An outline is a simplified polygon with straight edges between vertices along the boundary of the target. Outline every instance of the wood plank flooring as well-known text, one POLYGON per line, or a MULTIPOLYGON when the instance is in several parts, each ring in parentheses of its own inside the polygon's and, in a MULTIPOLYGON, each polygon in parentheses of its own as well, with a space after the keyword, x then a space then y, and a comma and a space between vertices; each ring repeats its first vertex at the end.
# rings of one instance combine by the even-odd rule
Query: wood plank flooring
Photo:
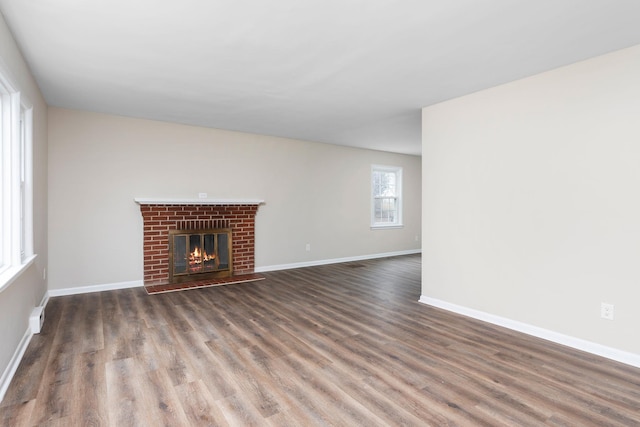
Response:
POLYGON ((420 255, 407 256, 265 273, 264 281, 147 296, 143 288, 52 298, 46 309, 46 322, 41 334, 34 336, 0 408, 0 426, 331 426, 501 426, 640 426, 640 370, 628 366, 420 304, 420 255))

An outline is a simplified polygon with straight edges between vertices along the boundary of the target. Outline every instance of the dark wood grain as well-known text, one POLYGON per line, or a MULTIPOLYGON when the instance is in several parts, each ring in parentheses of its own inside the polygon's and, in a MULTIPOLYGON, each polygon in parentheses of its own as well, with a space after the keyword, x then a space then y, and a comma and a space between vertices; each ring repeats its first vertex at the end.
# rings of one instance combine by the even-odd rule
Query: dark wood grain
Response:
POLYGON ((41 334, 34 336, 0 408, 0 424, 9 426, 60 425, 115 426, 173 425, 214 426, 326 426, 452 425, 471 426, 631 426, 640 425, 640 369, 635 368, 418 303, 420 295, 420 256, 415 255, 265 273, 263 281, 147 296, 143 288, 52 298, 46 308, 47 320, 41 334))

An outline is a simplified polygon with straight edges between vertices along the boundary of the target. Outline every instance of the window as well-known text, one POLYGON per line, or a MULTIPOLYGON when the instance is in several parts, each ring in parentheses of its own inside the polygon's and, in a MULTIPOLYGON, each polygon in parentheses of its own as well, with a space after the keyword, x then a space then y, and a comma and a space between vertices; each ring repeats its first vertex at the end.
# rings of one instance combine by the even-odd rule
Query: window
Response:
POLYGON ((0 61, 0 242, 0 291, 10 284, 33 260, 32 208, 32 107, 28 100, 21 94, 5 70, 2 61, 0 61))
POLYGON ((372 203, 371 226, 375 228, 390 227, 398 227, 402 226, 402 167, 397 167, 372 165, 372 203))

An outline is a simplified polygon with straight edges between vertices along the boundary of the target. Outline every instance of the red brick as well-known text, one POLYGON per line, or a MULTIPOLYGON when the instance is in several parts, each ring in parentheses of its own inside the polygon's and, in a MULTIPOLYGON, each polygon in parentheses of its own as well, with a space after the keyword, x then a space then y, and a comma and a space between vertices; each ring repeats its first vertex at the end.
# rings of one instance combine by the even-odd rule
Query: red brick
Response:
POLYGON ((253 272, 255 243, 254 239, 255 215, 258 209, 257 205, 238 205, 218 206, 190 204, 191 205, 144 205, 140 207, 143 218, 144 279, 145 284, 168 280, 168 230, 182 229, 232 228, 233 249, 232 251, 234 274, 241 274, 253 272))

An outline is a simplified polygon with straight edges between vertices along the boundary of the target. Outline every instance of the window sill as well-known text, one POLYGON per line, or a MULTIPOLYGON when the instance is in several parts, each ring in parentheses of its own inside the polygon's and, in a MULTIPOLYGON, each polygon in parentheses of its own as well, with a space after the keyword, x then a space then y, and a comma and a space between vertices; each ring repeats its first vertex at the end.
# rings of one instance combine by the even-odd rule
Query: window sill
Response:
POLYGON ((17 266, 13 266, 4 271, 0 275, 0 293, 6 289, 34 262, 37 256, 34 254, 26 259, 23 263, 17 266))
POLYGON ((404 227, 403 224, 391 224, 389 225, 371 225, 371 230, 390 229, 401 229, 404 227))

